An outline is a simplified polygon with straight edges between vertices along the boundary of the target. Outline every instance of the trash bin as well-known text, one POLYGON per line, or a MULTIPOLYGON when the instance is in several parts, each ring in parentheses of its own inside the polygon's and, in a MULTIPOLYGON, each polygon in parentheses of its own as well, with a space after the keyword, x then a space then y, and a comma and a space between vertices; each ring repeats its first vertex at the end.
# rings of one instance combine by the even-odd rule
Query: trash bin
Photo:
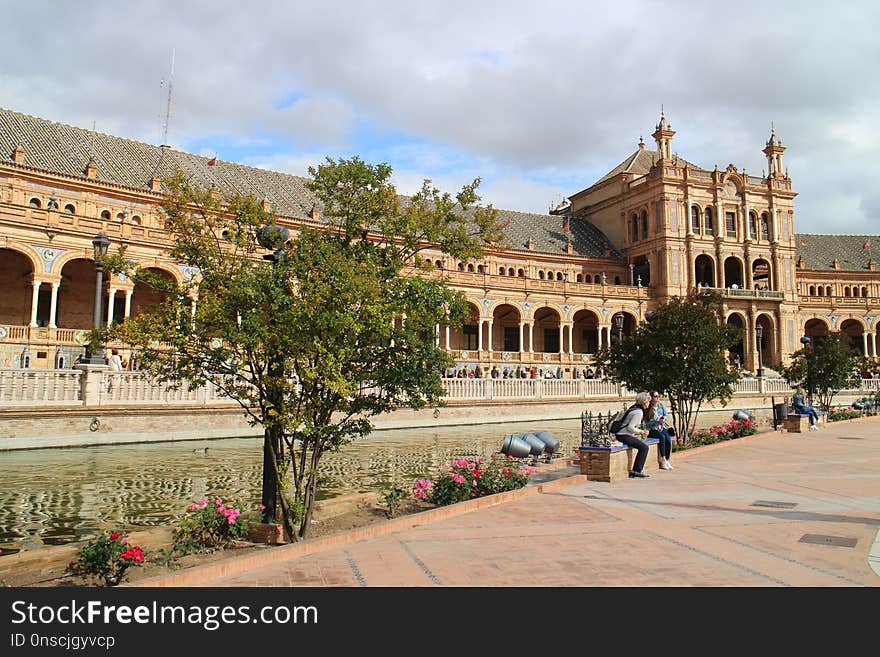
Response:
POLYGON ((789 404, 785 402, 781 403, 774 404, 773 411, 774 427, 784 422, 789 412, 789 404))

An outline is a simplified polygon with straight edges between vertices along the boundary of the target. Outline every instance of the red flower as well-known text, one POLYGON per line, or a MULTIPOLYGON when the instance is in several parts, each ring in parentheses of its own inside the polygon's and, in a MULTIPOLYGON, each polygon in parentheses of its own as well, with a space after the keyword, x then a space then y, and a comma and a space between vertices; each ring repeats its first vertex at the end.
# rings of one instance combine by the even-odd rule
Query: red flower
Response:
POLYGON ((133 546, 128 550, 124 552, 120 555, 122 559, 135 561, 133 562, 137 563, 142 563, 144 559, 143 549, 137 546, 133 546))
POLYGON ((110 533, 109 540, 111 541, 115 541, 121 537, 122 536, 122 532, 117 532, 110 533))

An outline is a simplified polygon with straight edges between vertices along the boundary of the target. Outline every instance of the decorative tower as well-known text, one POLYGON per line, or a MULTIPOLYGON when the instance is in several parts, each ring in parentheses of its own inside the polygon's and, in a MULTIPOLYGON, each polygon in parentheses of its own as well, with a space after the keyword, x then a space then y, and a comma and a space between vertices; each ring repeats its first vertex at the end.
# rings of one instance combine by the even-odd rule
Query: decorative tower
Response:
POLYGON ((784 175, 783 161, 783 154, 786 149, 776 135, 775 130, 771 123, 771 135, 763 152, 766 155, 768 163, 768 176, 772 178, 784 175))
POLYGON ((657 124, 655 132, 651 135, 655 139, 660 160, 672 160, 671 140, 675 133, 667 121, 664 112, 661 106, 661 121, 657 124))

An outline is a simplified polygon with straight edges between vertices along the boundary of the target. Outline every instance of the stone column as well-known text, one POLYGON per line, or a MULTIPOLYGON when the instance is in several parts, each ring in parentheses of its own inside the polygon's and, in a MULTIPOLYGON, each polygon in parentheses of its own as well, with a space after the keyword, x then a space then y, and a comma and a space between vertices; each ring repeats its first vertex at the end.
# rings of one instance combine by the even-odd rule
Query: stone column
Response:
POLYGON ((523 353, 524 349, 524 322, 521 320, 519 323, 519 347, 518 351, 523 353))
POLYGON ((434 327, 434 348, 439 350, 440 344, 440 324, 436 323, 434 327))
POLYGON ((868 349, 868 335, 865 331, 863 333, 864 355, 866 356, 870 356, 868 349))
POLYGON ((52 283, 52 290, 50 310, 49 328, 57 328, 57 309, 58 295, 60 287, 60 281, 52 283))
POLYGON ((37 327, 37 320, 39 297, 39 293, 41 282, 35 279, 32 282, 32 300, 30 326, 33 327, 37 327))
POLYGON ((115 303, 115 296, 117 291, 117 288, 110 287, 109 291, 107 311, 107 319, 106 323, 107 327, 111 327, 113 320, 114 309, 115 303))
POLYGON ((569 354, 572 355, 575 353, 573 347, 573 323, 568 325, 569 333, 569 354))
POLYGON ((529 336, 529 354, 534 353, 534 342, 535 324, 533 321, 530 325, 529 336))
POLYGON ((483 335, 484 321, 479 319, 478 324, 478 352, 483 352, 483 335))
POLYGON ((559 344, 558 353, 561 355, 564 351, 564 327, 562 323, 560 323, 559 330, 559 344))
POLYGON ((493 321, 491 318, 488 322, 488 343, 487 347, 489 352, 493 352, 493 321))
POLYGON ((604 329, 600 324, 597 328, 597 349, 600 350, 603 348, 604 340, 603 341, 604 329))
POLYGON ((130 316, 131 310, 131 302, 133 294, 134 289, 126 290, 124 316, 127 320, 130 316))
POLYGON ((446 348, 448 351, 451 350, 450 341, 450 326, 447 324, 445 328, 445 336, 446 348))
POLYGON ((872 352, 873 357, 877 357, 876 333, 877 332, 872 332, 871 334, 872 352))

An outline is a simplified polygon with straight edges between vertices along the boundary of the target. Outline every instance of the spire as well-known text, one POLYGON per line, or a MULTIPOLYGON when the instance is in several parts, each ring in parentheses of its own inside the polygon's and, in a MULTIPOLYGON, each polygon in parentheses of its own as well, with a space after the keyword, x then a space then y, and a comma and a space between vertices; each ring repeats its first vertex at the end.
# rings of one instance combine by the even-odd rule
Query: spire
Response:
POLYGON ((675 134, 665 116, 665 111, 661 104, 661 118, 652 136, 655 140, 660 160, 672 160, 671 144, 672 138, 675 134))
POLYGON ((783 161, 783 153, 786 150, 781 141, 777 136, 775 132, 775 127, 771 121, 771 134, 763 151, 767 158, 768 162, 768 171, 770 177, 782 176, 784 170, 783 161))

